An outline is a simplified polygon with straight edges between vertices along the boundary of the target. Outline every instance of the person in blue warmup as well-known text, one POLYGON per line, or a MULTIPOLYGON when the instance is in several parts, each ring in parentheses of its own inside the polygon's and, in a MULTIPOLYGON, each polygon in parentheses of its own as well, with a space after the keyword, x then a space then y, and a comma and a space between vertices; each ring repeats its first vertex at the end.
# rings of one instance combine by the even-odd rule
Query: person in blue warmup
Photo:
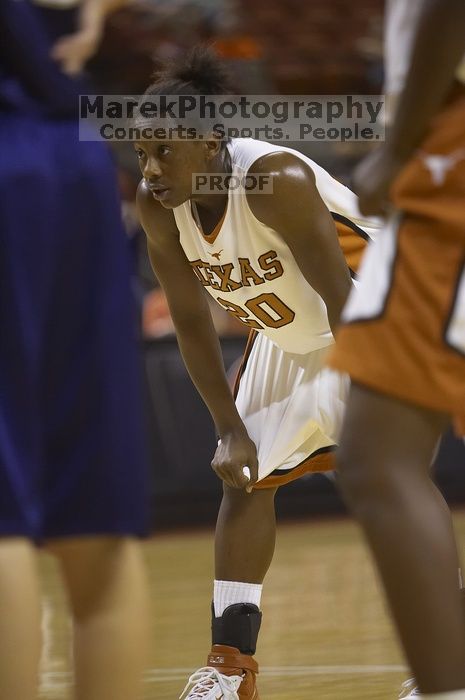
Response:
POLYGON ((140 540, 148 531, 148 470, 141 427, 143 422, 134 310, 130 289, 130 264, 111 157, 103 144, 78 140, 78 94, 87 91, 81 69, 98 44, 106 14, 113 8, 109 0, 83 0, 72 8, 69 3, 34 4, 29 0, 2 0, 0 7, 1 42, 0 47, 0 581, 0 697, 9 700, 32 700, 37 697, 41 637, 41 610, 35 546, 45 546, 58 557, 73 616, 75 700, 133 700, 138 696, 147 647, 148 596, 140 540))

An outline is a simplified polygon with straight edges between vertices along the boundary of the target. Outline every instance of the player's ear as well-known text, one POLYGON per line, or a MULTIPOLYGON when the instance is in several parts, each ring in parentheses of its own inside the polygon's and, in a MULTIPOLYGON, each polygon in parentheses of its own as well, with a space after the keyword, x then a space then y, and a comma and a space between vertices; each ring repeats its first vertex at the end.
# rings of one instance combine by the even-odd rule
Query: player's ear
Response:
POLYGON ((213 159, 220 152, 221 148, 221 141, 218 137, 213 134, 211 134, 208 139, 206 139, 203 143, 204 146, 206 159, 209 161, 213 159))

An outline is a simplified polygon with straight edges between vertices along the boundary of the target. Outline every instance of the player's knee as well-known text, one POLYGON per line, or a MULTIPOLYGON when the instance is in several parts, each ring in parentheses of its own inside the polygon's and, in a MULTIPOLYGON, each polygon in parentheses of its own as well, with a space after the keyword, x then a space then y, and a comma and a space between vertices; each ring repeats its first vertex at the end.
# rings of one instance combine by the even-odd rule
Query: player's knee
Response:
POLYGON ((346 504, 357 519, 367 525, 378 520, 381 514, 387 514, 397 509, 402 498, 403 486, 403 470, 401 464, 397 464, 388 459, 384 460, 371 458, 369 449, 364 455, 359 450, 355 459, 353 452, 341 450, 338 460, 339 473, 338 478, 338 484, 346 504))
POLYGON ((241 510, 251 508, 256 509, 272 507, 274 504, 274 498, 277 490, 276 488, 266 489, 253 489, 251 494, 244 489, 238 489, 231 487, 224 483, 223 486, 223 506, 236 510, 241 510))
POLYGON ((129 585, 132 578, 132 571, 137 564, 138 553, 137 549, 138 545, 129 538, 117 537, 95 537, 91 538, 75 538, 51 544, 49 548, 59 559, 73 614, 76 619, 84 619, 92 615, 100 608, 103 601, 120 586, 119 579, 126 579, 129 585))

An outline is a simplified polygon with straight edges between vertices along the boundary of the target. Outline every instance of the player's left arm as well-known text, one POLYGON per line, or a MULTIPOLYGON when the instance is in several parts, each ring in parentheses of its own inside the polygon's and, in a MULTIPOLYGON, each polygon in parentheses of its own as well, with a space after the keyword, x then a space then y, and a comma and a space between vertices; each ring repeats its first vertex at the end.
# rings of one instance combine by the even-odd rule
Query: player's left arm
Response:
POLYGON ((279 233, 289 247, 305 279, 322 298, 326 304, 331 330, 335 332, 345 302, 352 286, 350 272, 338 241, 338 236, 335 224, 317 189, 314 174, 309 166, 293 154, 285 152, 277 152, 265 156, 257 160, 249 170, 249 174, 258 175, 271 175, 273 192, 270 194, 248 191, 247 200, 252 212, 256 218, 279 233))

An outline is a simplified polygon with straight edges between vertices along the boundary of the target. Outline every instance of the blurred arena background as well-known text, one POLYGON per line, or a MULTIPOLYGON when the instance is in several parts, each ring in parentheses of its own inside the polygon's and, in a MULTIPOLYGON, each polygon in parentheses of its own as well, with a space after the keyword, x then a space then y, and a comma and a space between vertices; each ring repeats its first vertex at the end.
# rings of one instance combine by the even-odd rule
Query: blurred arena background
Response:
MULTIPOLYGON (((209 42, 223 58, 234 77, 237 91, 246 94, 380 94, 382 90, 382 0, 361 0, 356 4, 346 0, 314 0, 310 3, 287 0, 137 0, 110 17, 100 50, 87 67, 97 92, 104 94, 141 94, 161 61, 174 60, 199 42, 209 42)), ((153 470, 153 516, 155 529, 180 525, 213 523, 222 488, 208 466, 215 442, 211 419, 188 378, 179 356, 167 307, 148 262, 144 235, 136 221, 134 200, 140 174, 131 144, 113 144, 118 168, 124 218, 134 261, 134 293, 139 312, 141 346, 146 374, 146 412, 153 470)), ((343 507, 331 481, 322 476, 314 475, 290 485, 278 495, 278 514, 298 516, 343 512, 343 507)), ((287 144, 304 152, 347 185, 353 166, 369 147, 366 143, 301 142, 287 144)), ((451 503, 465 500, 464 447, 450 432, 444 440, 435 465, 438 482, 451 503)), ((212 303, 214 319, 222 344, 226 365, 232 372, 244 346, 246 329, 212 303)))

